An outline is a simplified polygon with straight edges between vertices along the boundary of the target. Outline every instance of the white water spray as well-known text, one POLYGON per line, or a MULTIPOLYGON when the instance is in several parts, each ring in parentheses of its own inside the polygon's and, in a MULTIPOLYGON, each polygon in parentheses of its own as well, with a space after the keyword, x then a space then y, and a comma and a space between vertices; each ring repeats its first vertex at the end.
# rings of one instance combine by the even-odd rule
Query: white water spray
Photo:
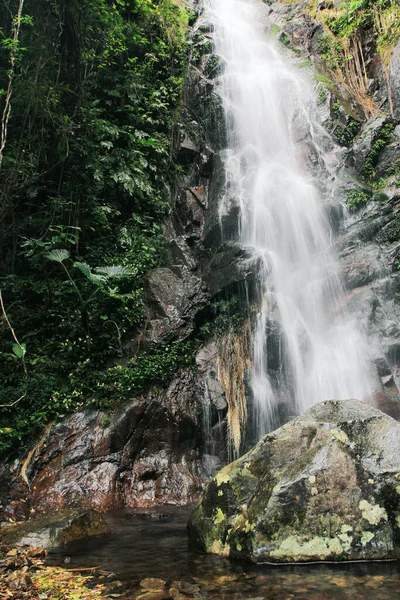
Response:
POLYGON ((283 59, 266 31, 260 6, 245 0, 210 0, 209 17, 213 23, 216 52, 221 58, 223 69, 219 82, 219 90, 224 104, 228 131, 228 146, 226 164, 226 192, 220 208, 223 214, 233 202, 240 206, 240 243, 252 248, 259 265, 261 308, 257 316, 253 340, 253 370, 251 383, 258 437, 278 426, 277 410, 281 402, 291 402, 298 413, 318 402, 327 399, 361 398, 372 391, 372 378, 369 373, 367 344, 348 315, 340 307, 344 292, 330 246, 329 229, 318 193, 304 167, 305 157, 311 146, 317 158, 316 170, 328 174, 331 168, 316 140, 317 127, 312 116, 313 101, 311 86, 289 62, 283 59), (271 355, 271 340, 275 342, 272 352, 279 355, 278 366, 269 367, 277 358, 271 355), (303 137, 312 141, 299 144, 299 128, 306 131, 303 137))

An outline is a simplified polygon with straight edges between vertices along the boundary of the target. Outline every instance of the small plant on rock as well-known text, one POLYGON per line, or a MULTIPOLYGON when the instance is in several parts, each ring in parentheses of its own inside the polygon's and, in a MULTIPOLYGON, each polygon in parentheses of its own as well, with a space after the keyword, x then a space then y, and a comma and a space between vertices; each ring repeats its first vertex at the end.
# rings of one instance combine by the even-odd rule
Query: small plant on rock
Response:
POLYGON ((367 203, 369 198, 368 194, 364 191, 360 189, 354 189, 356 190, 351 190, 347 192, 347 200, 346 204, 349 210, 354 212, 359 209, 367 203))

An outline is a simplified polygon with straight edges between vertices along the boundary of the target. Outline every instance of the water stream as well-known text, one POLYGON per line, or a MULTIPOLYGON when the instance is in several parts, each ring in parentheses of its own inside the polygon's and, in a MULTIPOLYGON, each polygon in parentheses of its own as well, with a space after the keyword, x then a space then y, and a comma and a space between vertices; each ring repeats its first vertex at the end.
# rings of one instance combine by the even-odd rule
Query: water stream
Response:
POLYGON ((333 142, 316 122, 316 103, 311 84, 281 51, 268 33, 262 4, 244 0, 210 0, 208 15, 213 25, 215 48, 223 66, 218 86, 225 110, 228 132, 228 149, 226 153, 226 190, 220 206, 221 216, 239 204, 240 220, 240 243, 251 248, 259 269, 260 301, 253 338, 253 370, 251 378, 255 421, 259 437, 279 425, 278 409, 281 403, 290 403, 295 414, 301 412, 318 402, 328 399, 362 398, 374 390, 368 362, 368 346, 350 316, 339 305, 344 292, 331 246, 330 228, 317 189, 318 179, 326 188, 324 203, 333 200, 335 189, 335 166, 333 142))
POLYGON ((368 596, 378 600, 394 600, 399 597, 400 585, 400 567, 398 562, 376 563, 321 564, 317 565, 257 566, 244 563, 235 563, 221 556, 207 555, 188 546, 186 523, 192 507, 178 507, 164 506, 153 509, 120 511, 106 515, 112 532, 110 536, 71 543, 51 553, 47 562, 73 569, 96 567, 92 574, 97 574, 101 583, 110 583, 112 592, 108 597, 132 600, 138 597, 145 598, 138 582, 147 577, 155 577, 170 581, 183 581, 199 586, 199 593, 195 596, 203 600, 271 600, 293 599, 300 600, 365 600, 368 596))

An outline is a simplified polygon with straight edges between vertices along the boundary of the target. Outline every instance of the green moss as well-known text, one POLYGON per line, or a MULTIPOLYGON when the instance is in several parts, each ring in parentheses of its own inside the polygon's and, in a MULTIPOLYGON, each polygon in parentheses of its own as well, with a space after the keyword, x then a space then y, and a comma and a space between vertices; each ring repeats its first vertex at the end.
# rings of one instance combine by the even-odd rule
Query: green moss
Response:
POLYGON ((380 192, 378 192, 373 194, 373 201, 383 203, 389 200, 389 198, 386 193, 380 192))
POLYGON ((348 436, 342 430, 336 429, 332 429, 331 432, 332 435, 342 443, 346 445, 349 445, 350 443, 348 436))
POLYGON ((232 464, 229 464, 220 471, 219 471, 215 477, 215 480, 217 484, 217 486, 220 486, 225 483, 229 483, 230 479, 230 475, 232 468, 232 464))
POLYGON ((276 38, 279 34, 281 30, 281 29, 278 25, 274 24, 272 24, 269 31, 270 33, 270 37, 272 38, 276 38))
POLYGON ((361 544, 364 545, 365 545, 371 541, 374 537, 374 533, 373 533, 369 531, 364 531, 361 537, 361 544))
POLYGON ((322 58, 327 66, 332 70, 343 67, 343 58, 342 45, 338 42, 332 37, 328 35, 324 35, 319 38, 318 43, 318 50, 322 58))
POLYGON ((305 59, 306 60, 302 60, 298 65, 299 68, 308 68, 312 66, 312 61, 305 59))

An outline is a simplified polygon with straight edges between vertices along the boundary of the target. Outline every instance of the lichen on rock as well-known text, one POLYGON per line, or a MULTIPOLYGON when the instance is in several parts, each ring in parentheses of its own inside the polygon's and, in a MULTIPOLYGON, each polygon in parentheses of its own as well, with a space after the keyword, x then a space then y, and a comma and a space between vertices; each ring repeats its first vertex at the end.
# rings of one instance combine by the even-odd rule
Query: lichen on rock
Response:
POLYGON ((189 523, 189 534, 205 551, 257 562, 289 562, 396 558, 400 555, 398 479, 400 475, 400 424, 381 412, 355 400, 322 402, 271 434, 267 435, 247 454, 224 468, 209 484, 189 523))

